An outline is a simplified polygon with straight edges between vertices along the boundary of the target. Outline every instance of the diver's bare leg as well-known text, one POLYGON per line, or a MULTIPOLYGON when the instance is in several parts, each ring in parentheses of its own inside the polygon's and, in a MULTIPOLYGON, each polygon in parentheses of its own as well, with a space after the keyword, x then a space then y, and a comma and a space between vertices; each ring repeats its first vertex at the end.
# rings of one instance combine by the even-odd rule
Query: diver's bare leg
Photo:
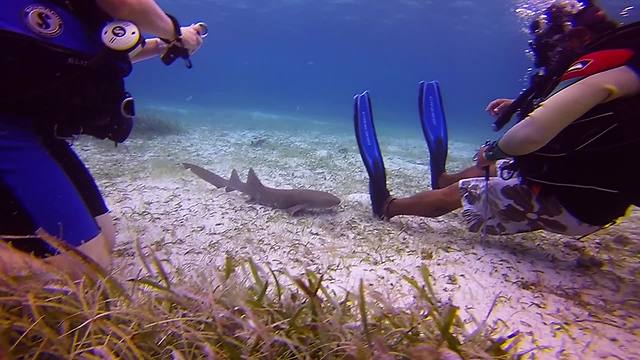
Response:
POLYGON ((444 188, 436 190, 422 192, 407 198, 392 199, 386 208, 385 215, 387 219, 400 215, 412 215, 424 217, 437 217, 450 212, 462 206, 460 191, 457 182, 444 188))

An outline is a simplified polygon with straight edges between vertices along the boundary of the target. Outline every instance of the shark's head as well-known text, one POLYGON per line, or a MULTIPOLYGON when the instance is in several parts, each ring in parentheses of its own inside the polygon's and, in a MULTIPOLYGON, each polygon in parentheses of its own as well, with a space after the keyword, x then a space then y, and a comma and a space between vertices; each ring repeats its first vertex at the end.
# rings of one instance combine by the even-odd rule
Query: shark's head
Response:
POLYGON ((334 195, 330 193, 322 192, 319 196, 315 197, 314 201, 313 202, 313 206, 317 208, 330 208, 338 206, 341 202, 339 198, 334 195))

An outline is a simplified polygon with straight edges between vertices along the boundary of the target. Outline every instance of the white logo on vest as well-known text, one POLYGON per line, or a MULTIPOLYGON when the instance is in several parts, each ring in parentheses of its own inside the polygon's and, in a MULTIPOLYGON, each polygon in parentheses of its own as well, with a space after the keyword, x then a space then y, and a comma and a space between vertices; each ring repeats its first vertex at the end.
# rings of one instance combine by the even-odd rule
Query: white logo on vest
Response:
POLYGON ((61 17, 56 12, 49 8, 39 5, 31 5, 24 10, 24 20, 29 29, 40 36, 49 37, 55 37, 60 35, 63 30, 63 23, 61 17))
POLYGON ((581 71, 588 67, 592 62, 592 60, 588 59, 587 59, 576 62, 566 71, 568 72, 581 71))

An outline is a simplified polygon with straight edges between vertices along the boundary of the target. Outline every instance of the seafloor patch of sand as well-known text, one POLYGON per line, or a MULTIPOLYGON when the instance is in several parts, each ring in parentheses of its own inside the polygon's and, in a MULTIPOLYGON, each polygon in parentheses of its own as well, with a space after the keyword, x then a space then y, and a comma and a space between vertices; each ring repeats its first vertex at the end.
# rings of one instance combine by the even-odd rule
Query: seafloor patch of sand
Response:
MULTIPOLYGON (((326 282, 336 289, 355 289, 360 279, 398 303, 410 302, 412 291, 401 275, 417 276, 420 265, 426 264, 433 273, 439 294, 459 306, 469 321, 484 319, 496 298, 497 305, 489 316, 489 322, 498 325, 505 333, 518 329, 529 336, 522 346, 523 350, 535 348, 535 358, 599 359, 603 358, 640 359, 640 279, 640 259, 640 215, 637 211, 624 223, 581 240, 542 233, 503 237, 490 237, 481 243, 479 236, 466 232, 456 213, 436 219, 401 217, 385 223, 371 218, 366 188, 367 180, 353 137, 347 133, 324 133, 321 128, 274 131, 235 129, 231 126, 192 129, 185 135, 142 140, 134 138, 116 148, 107 143, 84 139, 76 142, 76 149, 94 173, 116 218, 120 234, 116 260, 122 274, 133 272, 137 267, 132 239, 139 238, 143 245, 155 249, 174 264, 175 271, 190 272, 220 264, 227 254, 237 257, 251 257, 258 263, 295 274, 308 268, 325 274, 326 282), (277 187, 309 187, 333 192, 344 200, 337 211, 292 217, 283 212, 245 202, 242 195, 218 190, 176 165, 183 161, 196 163, 226 177, 234 167, 244 175, 251 166, 267 185, 277 187), (591 265, 601 261, 602 267, 591 265)), ((427 186, 428 171, 424 145, 418 137, 414 139, 381 139, 390 186, 395 195, 406 195, 427 186)), ((473 149, 454 142, 449 168, 460 168, 467 164, 473 149)))

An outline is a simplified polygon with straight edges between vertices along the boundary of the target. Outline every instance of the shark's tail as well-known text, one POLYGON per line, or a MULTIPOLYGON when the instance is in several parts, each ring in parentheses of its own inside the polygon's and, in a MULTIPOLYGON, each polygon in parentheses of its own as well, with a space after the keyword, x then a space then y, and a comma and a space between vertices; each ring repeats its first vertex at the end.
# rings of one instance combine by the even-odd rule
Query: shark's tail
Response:
POLYGON ((185 168, 189 170, 197 176, 209 183, 213 185, 217 188, 222 188, 228 186, 228 181, 212 172, 205 169, 199 166, 193 164, 187 163, 181 163, 185 168))
POLYGON ((226 192, 237 191, 245 192, 246 184, 242 182, 239 176, 237 170, 233 169, 227 186, 226 187, 226 192))

